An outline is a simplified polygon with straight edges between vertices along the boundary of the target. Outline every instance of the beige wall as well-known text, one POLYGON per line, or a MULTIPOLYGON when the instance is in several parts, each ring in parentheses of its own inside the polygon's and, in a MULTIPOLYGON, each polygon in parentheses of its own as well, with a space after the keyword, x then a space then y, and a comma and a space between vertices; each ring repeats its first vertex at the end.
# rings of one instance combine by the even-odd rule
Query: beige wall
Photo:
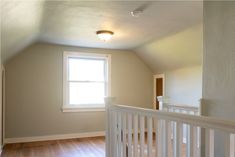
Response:
POLYGON ((202 96, 202 66, 198 65, 200 66, 195 66, 177 69, 178 70, 167 71, 165 74, 165 82, 166 90, 165 94, 170 97, 170 102, 174 104, 181 104, 193 106, 198 106, 199 102, 199 100, 202 96))
POLYGON ((152 72, 133 52, 114 50, 80 48, 45 44, 36 44, 23 51, 6 63, 6 138, 21 137, 36 136, 56 134, 79 133, 83 132, 100 131, 104 131, 104 112, 62 113, 61 111, 63 95, 62 93, 63 73, 62 66, 63 56, 63 51, 91 52, 94 53, 108 53, 112 55, 111 71, 112 89, 112 96, 117 97, 117 103, 144 107, 148 108, 152 108, 152 72))
MULTIPOLYGON (((219 117, 235 121, 235 80, 235 26, 235 2, 210 2, 204 1, 204 34, 203 75, 203 94, 205 110, 204 114, 210 116, 219 117)), ((223 140, 223 135, 219 134, 216 134, 215 156, 220 157, 225 156, 222 150, 224 149, 223 140)))

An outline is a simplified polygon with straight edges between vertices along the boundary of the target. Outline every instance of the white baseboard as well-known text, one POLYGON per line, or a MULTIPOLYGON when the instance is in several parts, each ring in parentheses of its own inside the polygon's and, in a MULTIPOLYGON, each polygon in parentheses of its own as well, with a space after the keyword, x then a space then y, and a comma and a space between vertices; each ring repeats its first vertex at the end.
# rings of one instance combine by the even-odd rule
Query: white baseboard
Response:
POLYGON ((43 136, 38 136, 28 137, 12 138, 5 138, 5 144, 16 143, 33 142, 42 141, 57 140, 68 139, 79 138, 92 137, 105 136, 105 131, 100 131, 96 132, 88 132, 82 133, 66 134, 51 135, 43 136))

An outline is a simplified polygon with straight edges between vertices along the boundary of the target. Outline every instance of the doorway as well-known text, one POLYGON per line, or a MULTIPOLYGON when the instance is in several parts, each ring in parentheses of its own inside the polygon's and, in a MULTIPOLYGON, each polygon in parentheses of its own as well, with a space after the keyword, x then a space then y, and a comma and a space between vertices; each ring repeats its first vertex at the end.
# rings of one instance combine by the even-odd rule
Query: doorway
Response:
POLYGON ((165 75, 163 74, 157 74, 159 75, 154 75, 154 98, 153 96, 154 104, 154 109, 159 110, 159 103, 157 99, 158 96, 164 96, 165 84, 165 75))

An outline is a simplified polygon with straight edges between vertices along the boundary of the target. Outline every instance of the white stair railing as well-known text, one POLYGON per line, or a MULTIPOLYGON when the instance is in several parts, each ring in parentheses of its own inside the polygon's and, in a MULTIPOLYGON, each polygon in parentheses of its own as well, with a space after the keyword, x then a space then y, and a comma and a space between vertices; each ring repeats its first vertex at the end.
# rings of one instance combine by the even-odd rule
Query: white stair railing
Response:
POLYGON ((199 104, 196 106, 180 104, 175 104, 169 103, 170 99, 171 98, 163 96, 159 96, 157 97, 159 104, 160 107, 159 110, 169 112, 173 112, 186 114, 195 115, 201 115, 201 100, 199 100, 199 104))
MULTIPOLYGON (((174 104, 170 103, 170 98, 168 97, 162 96, 158 96, 157 98, 160 106, 159 110, 167 112, 172 112, 184 114, 195 115, 201 115, 201 100, 200 98, 199 102, 197 106, 188 105, 184 104, 174 104)), ((182 129, 183 134, 182 136, 183 142, 186 146, 187 148, 186 156, 190 156, 190 127, 191 126, 183 124, 183 131, 182 129)), ((194 156, 200 156, 198 155, 201 151, 200 149, 201 137, 201 132, 199 127, 197 127, 195 131, 195 138, 197 139, 193 139, 197 145, 196 147, 195 145, 196 151, 195 149, 196 155, 194 156)), ((176 124, 175 126, 173 122, 171 122, 171 127, 170 127, 172 134, 171 132, 171 137, 172 139, 176 138, 176 124)), ((174 149, 177 149, 175 146, 174 149)), ((165 132, 165 130, 162 131, 165 132)))
POLYGON ((107 115, 106 134, 106 157, 167 157, 171 156, 176 157, 181 157, 185 156, 190 157, 214 157, 215 133, 218 130, 225 133, 227 137, 224 144, 225 148, 225 157, 235 157, 235 121, 227 121, 209 117, 197 116, 175 113, 166 112, 134 107, 113 104, 113 98, 106 98, 106 111, 107 115), (205 130, 206 142, 205 154, 201 154, 197 152, 197 148, 198 144, 196 139, 198 138, 197 132, 198 128, 205 130), (189 127, 189 146, 185 147, 182 140, 183 132, 183 123, 189 127), (171 137, 171 126, 172 122, 175 127, 175 135, 173 141, 171 137))

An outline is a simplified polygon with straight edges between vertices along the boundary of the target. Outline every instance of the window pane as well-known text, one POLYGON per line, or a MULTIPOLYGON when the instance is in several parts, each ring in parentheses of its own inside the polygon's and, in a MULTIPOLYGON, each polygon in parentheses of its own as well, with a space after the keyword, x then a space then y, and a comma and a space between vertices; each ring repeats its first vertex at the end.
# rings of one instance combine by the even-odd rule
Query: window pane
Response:
POLYGON ((78 83, 70 82, 69 89, 69 103, 70 105, 87 104, 102 104, 104 103, 105 89, 105 83, 78 83))
POLYGON ((74 58, 69 58, 69 80, 72 81, 103 81, 105 80, 104 75, 104 68, 105 60, 97 59, 92 59, 74 58))

